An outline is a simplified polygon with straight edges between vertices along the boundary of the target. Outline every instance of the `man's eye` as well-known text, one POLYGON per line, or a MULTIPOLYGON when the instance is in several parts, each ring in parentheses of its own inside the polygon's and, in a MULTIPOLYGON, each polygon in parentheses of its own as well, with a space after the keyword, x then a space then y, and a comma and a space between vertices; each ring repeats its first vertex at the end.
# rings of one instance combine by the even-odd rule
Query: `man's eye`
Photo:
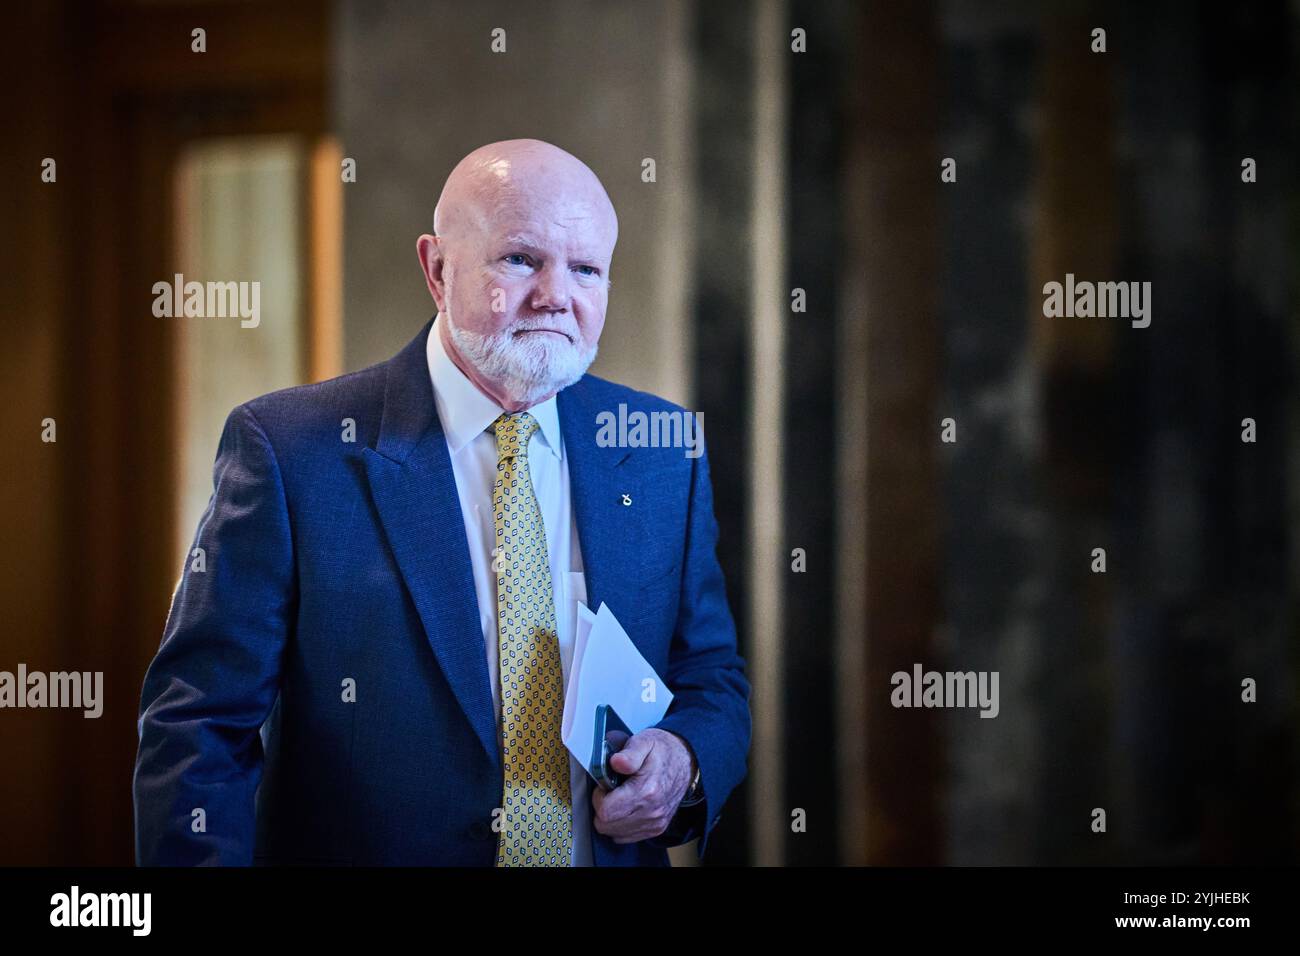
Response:
POLYGON ((584 265, 576 267, 580 270, 587 270, 583 275, 594 276, 598 275, 598 270, 594 267, 584 265))
POLYGON ((503 258, 510 264, 515 265, 523 265, 527 264, 526 256, 522 254, 510 254, 503 258), (520 260, 518 261, 511 261, 513 260, 520 260))

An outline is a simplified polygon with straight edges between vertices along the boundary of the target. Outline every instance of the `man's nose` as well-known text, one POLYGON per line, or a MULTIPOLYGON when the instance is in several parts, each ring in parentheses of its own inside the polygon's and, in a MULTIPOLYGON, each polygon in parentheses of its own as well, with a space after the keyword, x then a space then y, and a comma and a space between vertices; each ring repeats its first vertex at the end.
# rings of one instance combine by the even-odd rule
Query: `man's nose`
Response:
POLYGON ((565 311, 569 308, 570 296, 568 272, 562 267, 557 265, 549 265, 538 272, 532 296, 532 308, 536 311, 565 311))

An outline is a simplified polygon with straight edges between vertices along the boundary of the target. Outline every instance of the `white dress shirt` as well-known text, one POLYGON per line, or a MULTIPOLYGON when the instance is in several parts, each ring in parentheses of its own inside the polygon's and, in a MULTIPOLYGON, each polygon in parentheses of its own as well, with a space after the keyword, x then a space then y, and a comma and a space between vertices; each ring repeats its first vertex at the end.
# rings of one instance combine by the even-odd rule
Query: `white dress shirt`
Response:
MULTIPOLYGON (((501 744, 501 714, 496 579, 491 567, 494 536, 493 490, 497 475, 497 445, 493 425, 504 410, 470 381, 450 359, 441 343, 439 316, 429 333, 426 351, 437 410, 446 437, 468 541, 498 730, 497 739, 501 744)), ((586 601, 586 587, 575 519, 572 513, 568 462, 565 456, 555 396, 527 410, 540 424, 529 440, 527 454, 531 482, 541 510, 547 540, 564 684, 567 690, 573 647, 578 603, 586 601)), ((569 753, 571 794, 574 812, 571 866, 593 866, 589 818, 589 776, 581 764, 569 753)))

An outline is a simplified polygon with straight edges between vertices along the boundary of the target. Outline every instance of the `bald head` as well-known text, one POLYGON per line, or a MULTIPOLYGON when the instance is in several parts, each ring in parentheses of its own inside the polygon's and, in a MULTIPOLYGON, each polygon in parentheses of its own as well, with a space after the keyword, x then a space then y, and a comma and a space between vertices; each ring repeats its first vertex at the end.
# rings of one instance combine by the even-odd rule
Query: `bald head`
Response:
POLYGON ((536 139, 517 139, 488 144, 463 157, 448 176, 434 212, 434 234, 419 237, 417 248, 429 290, 439 310, 438 331, 450 357, 475 385, 509 412, 532 406, 579 378, 594 358, 608 303, 610 266, 618 232, 617 217, 606 190, 591 169, 567 151, 536 139))
POLYGON ((617 239, 618 227, 616 212, 600 180, 588 166, 568 152, 544 141, 533 139, 513 139, 480 146, 458 162, 447 179, 434 211, 434 234, 454 241, 490 227, 490 223, 534 205, 555 207, 551 211, 563 213, 567 229, 588 229, 594 237, 607 242, 611 254, 617 239))

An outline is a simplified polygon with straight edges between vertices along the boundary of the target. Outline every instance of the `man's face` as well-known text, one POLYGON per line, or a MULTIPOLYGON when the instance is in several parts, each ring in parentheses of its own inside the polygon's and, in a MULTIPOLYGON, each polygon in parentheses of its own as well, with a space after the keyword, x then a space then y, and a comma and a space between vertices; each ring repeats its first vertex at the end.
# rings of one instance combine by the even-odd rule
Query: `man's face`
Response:
POLYGON ((579 379, 595 357, 608 303, 610 263, 615 239, 599 205, 580 193, 560 189, 514 192, 504 201, 484 205, 465 234, 438 243, 444 257, 442 309, 454 347, 489 385, 527 408, 579 379))

